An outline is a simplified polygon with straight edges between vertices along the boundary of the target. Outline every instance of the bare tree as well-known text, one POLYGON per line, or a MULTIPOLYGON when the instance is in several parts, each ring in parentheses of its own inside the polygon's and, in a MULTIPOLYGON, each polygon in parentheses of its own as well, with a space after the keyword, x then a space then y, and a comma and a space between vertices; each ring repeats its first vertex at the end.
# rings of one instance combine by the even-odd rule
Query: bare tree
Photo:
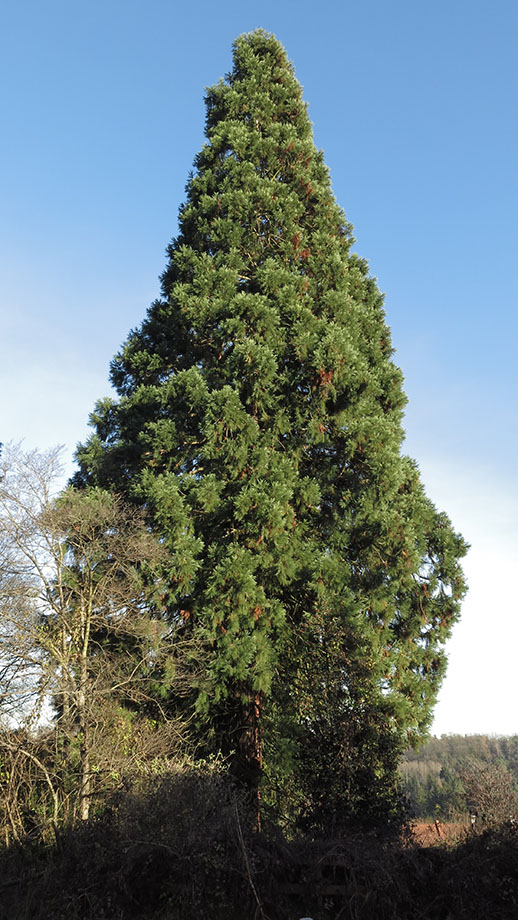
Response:
POLYGON ((467 760, 460 766, 459 774, 466 793, 466 802, 468 809, 478 820, 472 822, 474 827, 482 827, 503 825, 509 822, 514 825, 518 818, 518 785, 515 777, 504 763, 496 761, 485 761, 472 758, 467 760))
POLYGON ((135 712, 154 701, 152 686, 167 657, 175 654, 171 625, 160 611, 162 546, 149 531, 143 512, 124 503, 118 496, 99 489, 80 491, 70 488, 54 497, 62 476, 59 451, 31 452, 7 446, 0 457, 0 714, 7 720, 1 743, 13 767, 23 759, 40 772, 47 789, 54 824, 60 809, 71 817, 87 818, 95 791, 123 753, 132 747, 132 720, 135 712), (34 745, 30 750, 27 737, 36 738, 35 729, 47 718, 54 726, 55 759, 52 771, 48 765, 48 738, 45 743, 45 757, 40 757, 34 745), (77 781, 60 786, 59 797, 54 776, 57 757, 68 771, 74 765, 77 781))

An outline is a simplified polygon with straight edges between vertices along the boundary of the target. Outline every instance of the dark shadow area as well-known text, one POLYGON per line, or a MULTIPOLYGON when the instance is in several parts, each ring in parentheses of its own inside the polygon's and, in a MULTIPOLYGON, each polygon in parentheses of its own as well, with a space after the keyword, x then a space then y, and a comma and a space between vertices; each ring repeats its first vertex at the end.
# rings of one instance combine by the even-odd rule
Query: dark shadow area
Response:
POLYGON ((469 832, 456 844, 419 847, 409 837, 352 829, 331 840, 286 840, 265 818, 262 833, 254 833, 246 803, 227 776, 190 771, 148 780, 112 798, 103 814, 68 830, 61 830, 53 843, 30 836, 0 852, 0 919, 7 920, 180 920, 195 917, 199 920, 296 920, 305 915, 317 920, 438 920, 515 918, 518 914, 518 837, 512 825, 478 834, 469 832))

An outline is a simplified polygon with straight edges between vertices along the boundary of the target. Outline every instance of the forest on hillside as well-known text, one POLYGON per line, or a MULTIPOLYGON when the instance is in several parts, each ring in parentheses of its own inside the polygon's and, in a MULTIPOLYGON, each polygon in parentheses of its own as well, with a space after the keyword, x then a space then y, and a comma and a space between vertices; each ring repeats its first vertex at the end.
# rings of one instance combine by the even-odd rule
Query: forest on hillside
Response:
POLYGON ((452 735, 435 736, 416 750, 407 751, 400 765, 400 773, 410 818, 452 820, 462 816, 465 820, 470 813, 475 814, 479 825, 496 820, 518 820, 518 736, 452 735))

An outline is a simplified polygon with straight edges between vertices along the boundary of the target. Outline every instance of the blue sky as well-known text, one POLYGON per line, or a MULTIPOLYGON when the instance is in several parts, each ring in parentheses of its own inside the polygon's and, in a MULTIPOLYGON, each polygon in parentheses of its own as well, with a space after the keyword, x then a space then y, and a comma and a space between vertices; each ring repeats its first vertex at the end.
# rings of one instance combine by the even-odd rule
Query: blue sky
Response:
POLYGON ((88 415, 96 399, 108 393, 108 362, 157 294, 168 241, 176 234, 178 212, 190 168, 203 139, 203 90, 231 69, 231 43, 237 35, 260 25, 283 41, 304 89, 317 145, 324 150, 336 197, 355 227, 356 251, 368 259, 386 297, 387 316, 408 396, 406 451, 418 460, 429 495, 473 545, 466 564, 471 590, 449 646, 450 668, 437 708, 434 731, 518 733, 514 701, 518 618, 514 573, 518 556, 517 439, 517 190, 518 5, 510 0, 437 0, 433 5, 403 0, 348 3, 301 0, 181 4, 162 0, 92 0, 86 5, 63 0, 21 0, 0 5, 0 90, 2 122, 0 153, 0 441, 23 440, 28 447, 64 443, 70 463, 75 443, 86 436, 88 415))

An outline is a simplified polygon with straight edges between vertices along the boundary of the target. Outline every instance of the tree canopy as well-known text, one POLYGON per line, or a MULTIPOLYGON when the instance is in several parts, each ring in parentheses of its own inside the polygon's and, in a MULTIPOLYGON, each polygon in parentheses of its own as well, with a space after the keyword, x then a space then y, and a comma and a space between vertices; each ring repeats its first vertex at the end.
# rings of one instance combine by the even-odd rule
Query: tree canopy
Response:
POLYGON ((467 548, 445 514, 437 511, 424 492, 416 463, 402 454, 404 394, 379 291, 365 260, 352 253, 352 229, 334 197, 322 153, 316 149, 301 88, 281 43, 259 29, 235 40, 232 73, 207 91, 206 141, 196 158, 162 280, 162 294, 112 362, 111 379, 119 398, 100 400, 92 416, 93 436, 79 448, 77 483, 113 489, 146 508, 168 554, 162 604, 169 618, 205 645, 206 669, 196 688, 196 709, 215 747, 229 754, 252 787, 265 775, 283 810, 293 775, 301 797, 300 810, 361 811, 378 785, 393 780, 400 749, 427 729, 445 666, 444 644, 457 617, 465 587, 459 560, 467 548), (323 777, 339 777, 327 790, 323 777))

